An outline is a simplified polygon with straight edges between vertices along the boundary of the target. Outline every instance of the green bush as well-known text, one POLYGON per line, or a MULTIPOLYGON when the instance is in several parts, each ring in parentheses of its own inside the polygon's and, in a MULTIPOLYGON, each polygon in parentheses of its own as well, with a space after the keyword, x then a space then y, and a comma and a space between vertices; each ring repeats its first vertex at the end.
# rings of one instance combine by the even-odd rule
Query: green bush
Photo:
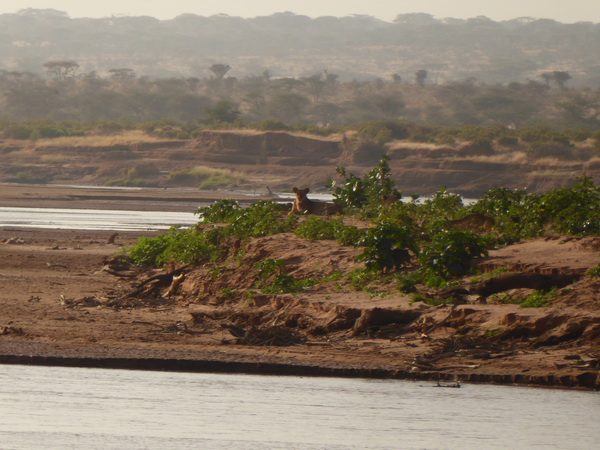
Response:
POLYGON ((335 225, 332 220, 324 218, 312 216, 304 222, 298 225, 294 232, 295 235, 303 239, 318 240, 334 240, 336 235, 335 230, 335 225))
POLYGON ((554 189, 542 195, 539 202, 540 208, 551 223, 554 230, 559 233, 574 235, 600 235, 600 187, 594 186, 591 177, 581 177, 572 188, 554 189))
POLYGON ((411 234, 409 229, 403 228, 388 222, 378 224, 375 228, 369 229, 363 238, 359 240, 358 245, 364 247, 362 254, 357 257, 357 261, 364 261, 367 270, 379 272, 387 272, 400 269, 408 264, 411 259, 411 255, 418 254, 418 249, 416 241, 411 234))
POLYGON ((295 235, 301 238, 313 240, 335 240, 342 245, 355 245, 365 233, 353 226, 344 225, 342 218, 337 218, 329 219, 312 216, 304 222, 298 225, 294 231, 295 235))
POLYGON ((204 223, 229 223, 233 221, 241 211, 241 207, 237 201, 228 199, 224 199, 219 201, 218 201, 207 207, 200 208, 194 213, 199 215, 204 223))
POLYGON ((127 251, 137 265, 162 267, 169 262, 193 263, 201 259, 216 260, 222 256, 223 250, 218 246, 221 236, 219 229, 214 229, 207 232, 201 232, 193 228, 181 230, 173 226, 168 232, 152 238, 140 237, 134 246, 127 251))
POLYGON ((389 166, 389 155, 384 155, 377 166, 370 170, 362 179, 351 173, 349 175, 344 167, 338 167, 336 170, 339 176, 344 179, 340 184, 330 180, 329 186, 334 188, 333 194, 335 203, 345 208, 360 210, 366 217, 377 217, 382 206, 382 196, 394 194, 401 198, 400 193, 394 189, 395 180, 391 178, 391 170, 389 166))
POLYGON ((493 217, 495 221, 495 233, 497 234, 499 243, 512 243, 524 239, 538 236, 543 233, 547 216, 540 203, 540 196, 528 193, 524 190, 515 190, 507 188, 495 188, 484 193, 478 202, 470 207, 470 211, 493 217))
POLYGON ((373 121, 364 123, 357 127, 358 134, 364 136, 371 138, 380 144, 383 144, 395 139, 405 139, 409 136, 407 125, 404 123, 399 121, 385 120, 381 120, 377 121, 373 121))
POLYGON ((449 231, 444 231, 433 236, 431 244, 423 248, 418 256, 423 269, 431 274, 438 275, 446 279, 463 276, 470 272, 474 267, 474 259, 488 254, 486 249, 487 243, 484 238, 472 232, 464 231, 451 230, 449 231))

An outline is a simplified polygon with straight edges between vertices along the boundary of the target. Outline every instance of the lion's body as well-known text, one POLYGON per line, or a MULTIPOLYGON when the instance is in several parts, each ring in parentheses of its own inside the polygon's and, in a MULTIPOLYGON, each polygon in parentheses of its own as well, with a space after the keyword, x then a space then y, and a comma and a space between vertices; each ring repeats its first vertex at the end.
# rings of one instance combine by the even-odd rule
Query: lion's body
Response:
POLYGON ((307 195, 310 190, 309 188, 301 189, 294 187, 293 191, 296 197, 292 207, 291 214, 302 214, 325 215, 342 214, 342 209, 338 204, 316 201, 308 199, 307 195))

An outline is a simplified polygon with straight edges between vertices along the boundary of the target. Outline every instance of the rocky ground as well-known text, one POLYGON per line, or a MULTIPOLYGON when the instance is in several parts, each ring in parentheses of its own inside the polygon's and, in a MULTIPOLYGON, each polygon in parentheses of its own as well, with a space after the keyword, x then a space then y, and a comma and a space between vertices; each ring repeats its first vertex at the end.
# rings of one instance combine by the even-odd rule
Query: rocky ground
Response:
MULTIPOLYGON (((539 239, 495 250, 479 265, 487 274, 502 266, 510 271, 464 284, 463 290, 435 295, 461 295, 468 303, 455 306, 429 306, 401 293, 392 285, 372 281, 367 289, 356 290, 341 275, 357 267, 355 250, 330 241, 306 241, 287 233, 231 244, 231 257, 224 263, 177 267, 150 271, 134 266, 123 255, 123 249, 135 242, 139 233, 122 232, 112 241, 109 232, 26 229, 0 229, 0 356, 0 362, 182 370, 197 370, 403 378, 525 384, 588 389, 600 388, 600 280, 584 274, 600 262, 600 238, 565 238, 539 239), (272 258, 285 260, 288 274, 297 279, 314 278, 320 283, 298 294, 264 294, 255 262, 272 258), (546 307, 528 308, 502 303, 502 295, 521 296, 549 286, 559 286, 559 295, 546 307), (174 278, 182 283, 173 287, 174 278)), ((62 192, 73 207, 102 207, 102 199, 82 198, 80 191, 62 192)), ((44 197, 57 197, 52 189, 35 188, 35 192, 20 197, 21 206, 43 202, 44 197)), ((0 200, 0 206, 10 205, 20 194, 5 188, 0 200)), ((112 199, 110 203, 116 209, 120 203, 112 199)))

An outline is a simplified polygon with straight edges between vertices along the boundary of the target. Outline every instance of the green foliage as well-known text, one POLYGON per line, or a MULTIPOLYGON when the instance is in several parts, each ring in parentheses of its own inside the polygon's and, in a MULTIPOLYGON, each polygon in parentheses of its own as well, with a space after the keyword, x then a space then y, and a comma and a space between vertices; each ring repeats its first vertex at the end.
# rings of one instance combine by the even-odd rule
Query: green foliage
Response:
POLYGON ((301 238, 313 240, 329 240, 335 239, 335 225, 333 221, 328 219, 314 216, 312 216, 302 223, 298 225, 294 231, 295 235, 301 238))
POLYGON ((230 225, 223 229, 223 233, 228 236, 240 238, 264 236, 289 231, 292 229, 297 219, 295 216, 285 216, 283 220, 280 208, 278 204, 270 201, 260 201, 252 203, 248 208, 241 208, 237 202, 232 200, 221 200, 208 207, 198 209, 195 213, 200 215, 205 223, 226 223, 230 225))
POLYGON ((297 236, 305 239, 316 240, 323 240, 334 239, 342 245, 355 245, 365 233, 353 226, 348 226, 344 224, 342 218, 337 218, 329 219, 320 217, 312 216, 304 222, 298 225, 294 231, 297 236))
POLYGON ((518 131, 519 138, 523 141, 530 143, 558 143, 569 144, 569 137, 559 132, 554 130, 547 126, 539 126, 535 127, 523 128, 518 131))
POLYGON ((422 283, 423 279, 422 272, 418 270, 414 270, 414 271, 398 273, 397 278, 397 288, 400 292, 407 293, 411 293, 415 292, 416 285, 422 283))
POLYGON ((357 269, 349 272, 347 278, 352 288, 359 291, 362 291, 368 288, 369 284, 370 283, 375 280, 379 276, 374 272, 364 268, 362 269, 357 269))
POLYGON ((460 195, 448 192, 445 186, 439 190, 429 199, 425 201, 416 208, 416 213, 420 218, 423 225, 423 231, 429 234, 434 234, 446 228, 446 222, 457 215, 463 208, 463 201, 460 195))
POLYGON ((452 296, 443 298, 439 297, 429 297, 423 294, 419 293, 413 293, 411 296, 411 304, 415 302, 422 302, 430 306, 451 305, 456 305, 465 304, 466 301, 452 296))
POLYGON ((594 268, 590 269, 586 274, 590 277, 595 278, 600 278, 600 264, 599 264, 594 268))
POLYGON ((199 215, 204 223, 229 223, 235 219, 240 212, 241 208, 237 201, 228 199, 224 199, 218 201, 207 207, 200 208, 194 213, 199 215))
POLYGON ((543 307, 548 305, 551 300, 557 296, 557 288, 553 288, 549 291, 537 291, 527 297, 524 301, 520 303, 520 307, 524 308, 537 307, 543 307))
POLYGON ((495 218, 495 229, 500 243, 512 243, 524 239, 535 237, 543 234, 546 216, 540 207, 539 196, 533 194, 529 194, 524 190, 514 190, 506 188, 498 188, 487 191, 483 194, 480 200, 470 207, 470 211, 495 218))
POLYGON ((407 138, 409 134, 407 125, 404 123, 399 121, 385 120, 381 120, 377 121, 372 121, 361 124, 357 128, 359 135, 368 137, 374 140, 380 145, 395 139, 403 139, 407 138))
POLYGON ((270 201, 259 201, 253 203, 247 208, 240 209, 224 232, 227 235, 240 238, 265 236, 278 233, 290 231, 293 227, 297 219, 296 215, 284 215, 282 219, 281 209, 278 204, 270 201))
POLYGON ((502 266, 498 267, 492 271, 479 276, 474 277, 469 281, 472 283, 477 283, 479 282, 487 279, 492 278, 501 274, 510 272, 510 268, 509 268, 505 266, 502 266))
POLYGON ((291 126, 279 120, 271 119, 266 119, 256 123, 255 126, 258 130, 265 131, 291 131, 291 126))
POLYGON ((219 230, 215 229, 202 233, 193 228, 181 230, 173 226, 168 232, 152 238, 140 237, 134 246, 127 251, 136 264, 144 266, 162 266, 171 261, 186 263, 193 263, 201 259, 208 259, 214 261, 222 256, 222 250, 218 245, 221 238, 219 230))
POLYGON ((539 206, 544 215, 551 223, 554 230, 559 233, 574 235, 600 235, 600 187, 594 185, 590 177, 581 177, 572 188, 554 189, 541 196, 539 206))
POLYGON ((525 190, 513 190, 505 188, 493 189, 484 193, 479 201, 470 208, 471 211, 494 217, 496 224, 495 229, 499 242, 511 243, 523 239, 539 236, 549 229, 557 233, 573 235, 600 235, 600 188, 594 185, 590 177, 582 177, 570 188, 555 189, 541 195, 528 194, 525 190))
POLYGON ((394 189, 395 180, 391 179, 391 171, 389 165, 389 155, 384 155, 377 166, 369 171, 362 179, 351 173, 349 175, 344 167, 338 167, 336 171, 343 181, 338 184, 332 181, 328 184, 334 188, 333 194, 334 198, 334 202, 345 208, 361 209, 364 214, 369 217, 375 217, 382 205, 382 196, 394 194, 400 198, 400 193, 394 189))
POLYGON ((232 102, 225 100, 220 100, 215 104, 209 107, 205 108, 205 113, 207 116, 207 122, 215 124, 226 123, 231 123, 236 121, 241 114, 239 110, 232 102))
POLYGON ((316 280, 310 279, 299 280, 285 273, 285 261, 278 259, 269 259, 256 263, 259 273, 261 280, 258 287, 265 293, 270 294, 295 293, 300 292, 318 283, 316 280))
POLYGON ((419 258, 423 269, 433 274, 438 275, 445 279, 463 276, 473 269, 474 263, 474 259, 483 256, 487 256, 487 243, 484 238, 474 233, 466 231, 462 231, 451 230, 441 232, 433 236, 431 244, 422 249, 419 258))
POLYGON ((22 140, 32 139, 53 138, 67 136, 82 136, 89 127, 83 123, 67 121, 57 122, 47 119, 38 119, 36 120, 29 120, 16 123, 10 122, 2 127, 3 131, 5 137, 22 140))
POLYGON ((155 181, 146 180, 139 178, 134 178, 126 177, 124 178, 119 178, 108 180, 106 184, 109 186, 115 186, 136 187, 155 187, 159 184, 155 181))
POLYGON ((400 269, 408 264, 411 259, 411 254, 417 254, 418 252, 416 241, 411 234, 410 230, 398 226, 388 222, 383 222, 368 230, 363 238, 359 240, 358 245, 364 247, 362 254, 357 257, 357 261, 364 261, 367 270, 378 272, 387 272, 400 269))
POLYGON ((197 166, 184 171, 172 172, 169 176, 169 183, 173 184, 188 185, 195 185, 200 189, 217 189, 227 187, 235 187, 245 178, 239 175, 234 175, 230 170, 215 169, 202 166, 197 166))

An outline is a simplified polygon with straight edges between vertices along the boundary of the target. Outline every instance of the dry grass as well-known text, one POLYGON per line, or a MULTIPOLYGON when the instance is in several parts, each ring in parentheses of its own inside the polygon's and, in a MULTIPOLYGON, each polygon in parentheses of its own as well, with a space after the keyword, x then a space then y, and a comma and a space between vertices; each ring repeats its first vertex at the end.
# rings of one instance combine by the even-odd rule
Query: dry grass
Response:
POLYGON ((528 158, 526 152, 516 151, 518 152, 505 153, 490 155, 491 156, 478 155, 465 158, 459 158, 461 159, 485 163, 501 163, 520 164, 524 164, 528 163, 528 158))
POLYGON ((284 133, 296 137, 302 137, 315 140, 328 141, 339 141, 343 138, 341 133, 334 134, 327 136, 323 136, 306 132, 302 132, 279 130, 267 131, 252 129, 225 129, 221 130, 204 130, 208 132, 225 133, 223 134, 231 133, 254 136, 258 135, 262 135, 266 133, 284 133))
POLYGON ((444 148, 448 148, 450 145, 440 145, 432 143, 416 142, 393 141, 388 144, 390 150, 409 149, 415 149, 432 150, 444 148))
POLYGON ((555 169, 553 170, 547 170, 533 171, 528 174, 528 177, 533 178, 544 178, 548 179, 557 178, 563 178, 570 175, 570 170, 559 170, 555 169))
POLYGON ((48 139, 41 139, 32 142, 33 148, 60 147, 66 148, 71 147, 108 147, 118 145, 130 145, 138 143, 144 143, 151 142, 151 143, 168 141, 169 139, 160 138, 151 136, 140 130, 132 130, 121 133, 106 135, 91 135, 83 136, 63 137, 48 139))
POLYGON ((64 164, 72 161, 74 159, 73 158, 65 155, 59 154, 52 154, 50 155, 41 155, 40 158, 40 162, 48 164, 64 164))
POLYGON ((567 161, 554 157, 542 157, 544 158, 535 159, 529 163, 534 166, 537 165, 541 165, 561 167, 567 168, 577 166, 581 166, 582 162, 580 161, 567 161))

